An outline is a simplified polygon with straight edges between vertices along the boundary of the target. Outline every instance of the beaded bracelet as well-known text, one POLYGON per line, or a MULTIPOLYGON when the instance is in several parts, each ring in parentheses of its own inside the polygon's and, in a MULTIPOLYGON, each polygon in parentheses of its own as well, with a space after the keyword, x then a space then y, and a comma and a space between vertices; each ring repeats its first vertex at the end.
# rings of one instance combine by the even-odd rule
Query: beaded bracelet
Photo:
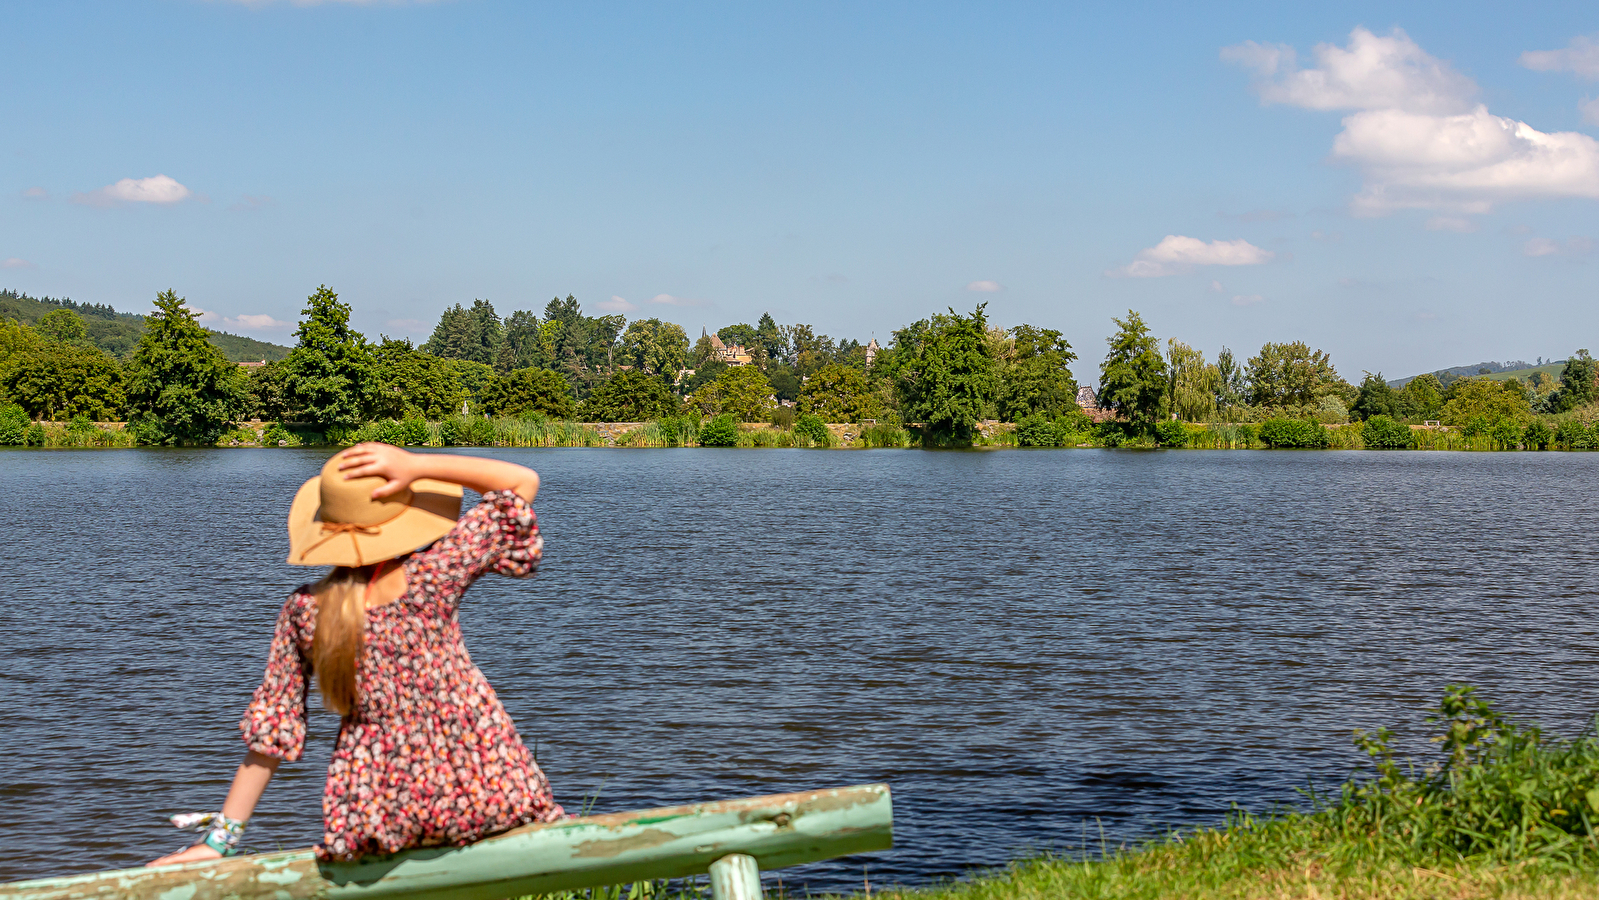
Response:
POLYGON ((172 816, 170 821, 175 827, 207 832, 201 842, 225 857, 235 855, 248 820, 233 819, 218 813, 191 813, 172 816))

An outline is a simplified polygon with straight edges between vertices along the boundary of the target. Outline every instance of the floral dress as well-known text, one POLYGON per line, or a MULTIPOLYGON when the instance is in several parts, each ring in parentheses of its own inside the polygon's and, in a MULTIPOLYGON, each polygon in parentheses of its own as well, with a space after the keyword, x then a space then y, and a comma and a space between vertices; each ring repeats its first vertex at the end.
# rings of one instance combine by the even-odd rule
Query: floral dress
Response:
MULTIPOLYGON (((325 837, 316 854, 323 860, 347 860, 421 846, 456 845, 527 823, 563 818, 544 775, 521 740, 504 707, 465 649, 457 615, 462 592, 487 571, 523 578, 534 573, 543 547, 533 511, 521 497, 509 491, 488 493, 445 537, 405 558, 406 592, 394 602, 367 610, 362 654, 357 673, 359 709, 342 721, 324 795, 325 837)), ((280 614, 264 678, 240 724, 251 750, 290 761, 300 758, 306 736, 306 707, 317 602, 308 584, 293 591, 280 614)))

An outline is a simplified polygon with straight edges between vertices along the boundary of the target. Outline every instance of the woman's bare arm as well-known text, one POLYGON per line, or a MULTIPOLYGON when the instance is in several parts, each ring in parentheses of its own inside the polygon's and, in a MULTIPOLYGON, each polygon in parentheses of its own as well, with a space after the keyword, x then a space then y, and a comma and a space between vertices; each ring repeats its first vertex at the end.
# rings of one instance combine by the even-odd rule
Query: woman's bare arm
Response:
MULTIPOLYGON (((223 817, 244 821, 248 820, 280 762, 280 759, 250 750, 246 755, 236 774, 221 810, 223 817)), ((146 865, 153 866, 220 858, 221 853, 202 842, 193 846, 153 861, 146 865)))
POLYGON ((388 480, 373 492, 374 500, 390 496, 406 488, 416 479, 427 478, 458 484, 477 492, 512 491, 530 503, 534 500, 539 486, 539 477, 533 470, 513 463, 481 457, 446 454, 416 454, 385 444, 364 442, 340 453, 339 469, 348 478, 378 476, 388 480))

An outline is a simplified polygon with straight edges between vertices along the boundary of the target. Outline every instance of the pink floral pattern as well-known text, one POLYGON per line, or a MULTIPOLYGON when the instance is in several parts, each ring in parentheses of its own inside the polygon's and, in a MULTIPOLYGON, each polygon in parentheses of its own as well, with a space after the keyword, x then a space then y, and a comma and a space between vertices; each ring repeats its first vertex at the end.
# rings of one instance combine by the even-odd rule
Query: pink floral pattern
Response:
MULTIPOLYGON (((526 823, 551 821, 564 816, 542 772, 523 743, 502 704, 464 647, 457 614, 462 593, 480 576, 490 571, 514 577, 531 576, 541 559, 542 542, 531 507, 513 492, 488 493, 449 534, 405 559, 407 593, 392 603, 367 610, 364 651, 358 671, 359 710, 342 721, 324 795, 325 836, 317 856, 327 860, 348 860, 421 846, 458 845, 526 823)), ((306 735, 306 701, 311 677, 310 652, 316 622, 316 600, 307 584, 293 591, 279 616, 265 674, 240 725, 250 749, 292 762, 301 756, 306 735)))

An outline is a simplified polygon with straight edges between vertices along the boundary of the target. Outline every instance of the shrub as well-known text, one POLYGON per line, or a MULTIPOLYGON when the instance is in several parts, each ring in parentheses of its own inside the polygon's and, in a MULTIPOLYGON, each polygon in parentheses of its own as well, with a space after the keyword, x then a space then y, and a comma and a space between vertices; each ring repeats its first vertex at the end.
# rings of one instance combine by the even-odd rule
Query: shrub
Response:
POLYGON ((25 444, 26 433, 30 424, 30 418, 20 405, 14 404, 8 404, 0 407, 0 445, 16 446, 25 444))
POLYGON ((1371 417, 1366 421, 1362 429, 1362 437, 1367 448, 1375 450, 1389 450, 1410 449, 1413 445, 1412 432, 1410 428, 1388 416, 1379 414, 1371 417))
POLYGON ((1325 427, 1315 422, 1297 419, 1273 418, 1261 423, 1259 434, 1259 440, 1274 449, 1324 449, 1330 444, 1330 436, 1325 427))
POLYGON ((732 447, 737 445, 739 431, 737 418, 732 414, 723 414, 713 418, 699 427, 698 442, 702 447, 732 447))
POLYGON ((299 437, 287 429, 280 423, 275 422, 266 426, 262 435, 262 443, 266 446, 297 446, 301 443, 299 437))
POLYGON ((1186 447, 1189 441, 1189 434, 1183 422, 1175 420, 1163 420, 1157 424, 1155 431, 1158 444, 1167 447, 1186 447))
POLYGON ((1112 448, 1121 446, 1129 437, 1125 423, 1118 422, 1113 420, 1108 420, 1096 426, 1096 437, 1105 447, 1112 448))
POLYGON ((1061 445, 1062 439, 1061 430, 1053 423, 1038 414, 1030 414, 1017 421, 1015 434, 1018 445, 1024 447, 1057 447, 1061 445))
POLYGON ((794 421, 793 430, 798 434, 805 436, 815 445, 821 447, 831 446, 831 434, 825 423, 821 417, 813 414, 805 414, 797 417, 794 421))
POLYGON ((23 442, 25 446, 36 447, 44 447, 46 439, 45 431, 41 423, 35 422, 28 426, 24 433, 24 438, 23 442))
POLYGON ((1522 441, 1524 430, 1520 422, 1510 419, 1502 419, 1492 425, 1488 434, 1498 443, 1501 449, 1508 450, 1518 449, 1522 441))
POLYGON ((1590 430, 1574 419, 1568 419, 1560 424, 1555 434, 1556 441, 1563 449, 1572 450, 1582 450, 1591 449, 1593 445, 1593 437, 1590 430))
POLYGON ((1236 427, 1237 440, 1247 448, 1259 440, 1259 429, 1256 425, 1250 424, 1241 424, 1236 427))
POLYGON ((1547 450, 1554 437, 1554 433, 1542 420, 1535 420, 1525 428, 1522 440, 1527 450, 1547 450))

